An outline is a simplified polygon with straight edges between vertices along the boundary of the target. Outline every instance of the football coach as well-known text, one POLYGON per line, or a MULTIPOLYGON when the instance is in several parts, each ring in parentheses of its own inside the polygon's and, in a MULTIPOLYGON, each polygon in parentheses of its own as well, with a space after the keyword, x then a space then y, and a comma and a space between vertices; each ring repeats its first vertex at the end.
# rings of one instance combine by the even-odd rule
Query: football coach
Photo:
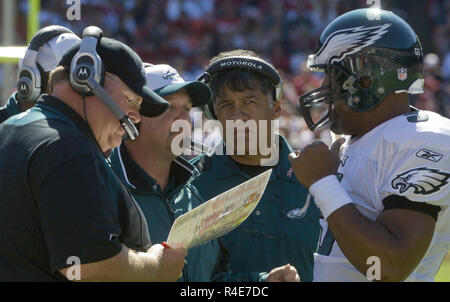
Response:
POLYGON ((58 67, 50 75, 51 94, 42 96, 33 108, 9 119, 0 126, 0 281, 64 281, 68 280, 95 281, 175 281, 180 277, 186 253, 185 249, 165 249, 159 244, 151 246, 146 220, 135 200, 118 180, 103 154, 121 143, 123 135, 133 140, 138 134, 133 123, 139 122, 140 114, 150 117, 158 116, 167 109, 168 104, 147 87, 142 61, 132 49, 118 41, 102 37, 101 29, 94 27, 84 29, 82 40, 63 56, 58 67))

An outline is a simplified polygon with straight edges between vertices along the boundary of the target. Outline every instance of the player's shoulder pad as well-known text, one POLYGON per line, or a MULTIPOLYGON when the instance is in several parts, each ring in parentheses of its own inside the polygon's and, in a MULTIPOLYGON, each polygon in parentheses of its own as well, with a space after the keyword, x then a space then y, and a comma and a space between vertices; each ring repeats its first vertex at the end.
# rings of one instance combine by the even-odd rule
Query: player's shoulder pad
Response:
POLYGON ((198 156, 193 158, 194 159, 189 160, 189 163, 192 165, 201 173, 205 172, 211 169, 212 167, 212 157, 211 157, 207 155, 203 154, 198 156))
POLYGON ((403 115, 409 123, 414 123, 425 122, 429 120, 429 115, 424 111, 414 111, 403 115))
POLYGON ((450 120, 439 115, 433 112, 425 111, 415 111, 395 118, 383 125, 378 133, 382 135, 387 141, 398 143, 405 142, 409 142, 408 144, 414 141, 416 144, 433 142, 439 145, 449 145, 443 141, 448 141, 448 139, 450 128, 450 120))

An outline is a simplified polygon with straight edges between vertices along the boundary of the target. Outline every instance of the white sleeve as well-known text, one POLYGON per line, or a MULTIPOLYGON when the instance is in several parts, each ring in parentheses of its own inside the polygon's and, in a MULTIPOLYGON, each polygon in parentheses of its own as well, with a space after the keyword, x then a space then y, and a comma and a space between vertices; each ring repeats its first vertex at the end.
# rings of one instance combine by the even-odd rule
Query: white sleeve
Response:
POLYGON ((390 159, 386 158, 384 164, 381 168, 381 196, 382 200, 390 195, 396 195, 403 196, 412 201, 419 202, 426 202, 438 206, 448 205, 450 202, 450 169, 449 150, 441 150, 431 147, 429 148, 406 148, 404 149, 398 148, 394 155, 390 159))

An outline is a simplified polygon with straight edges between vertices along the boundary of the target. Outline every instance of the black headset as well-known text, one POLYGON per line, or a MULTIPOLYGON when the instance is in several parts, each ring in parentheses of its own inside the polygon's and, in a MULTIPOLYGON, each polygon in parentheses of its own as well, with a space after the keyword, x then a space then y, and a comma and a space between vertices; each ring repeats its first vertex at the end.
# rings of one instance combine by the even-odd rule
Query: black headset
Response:
POLYGON ((18 81, 17 84, 18 98, 23 101, 30 102, 35 102, 47 87, 47 77, 43 69, 37 62, 37 58, 39 50, 43 45, 55 37, 65 33, 69 33, 73 34, 74 33, 67 28, 55 25, 46 27, 37 32, 30 42, 25 54, 22 66, 19 71, 18 81))
POLYGON ((96 50, 98 44, 103 36, 103 31, 99 28, 94 26, 90 26, 84 29, 79 50, 72 59, 70 69, 70 84, 75 91, 84 97, 94 95, 100 99, 111 111, 118 119, 126 132, 126 139, 135 140, 139 133, 133 122, 120 108, 111 98, 102 87, 105 77, 105 69, 101 59, 96 50))
MULTIPOLYGON (((210 83, 214 74, 223 71, 233 69, 245 69, 259 73, 269 78, 274 86, 274 90, 272 94, 274 101, 281 99, 282 95, 282 81, 280 76, 276 69, 261 59, 256 57, 240 56, 235 56, 231 57, 227 57, 211 64, 207 69, 197 80, 205 83, 206 84, 210 83)), ((201 107, 203 112, 208 119, 217 119, 214 109, 214 104, 211 102, 201 107)))

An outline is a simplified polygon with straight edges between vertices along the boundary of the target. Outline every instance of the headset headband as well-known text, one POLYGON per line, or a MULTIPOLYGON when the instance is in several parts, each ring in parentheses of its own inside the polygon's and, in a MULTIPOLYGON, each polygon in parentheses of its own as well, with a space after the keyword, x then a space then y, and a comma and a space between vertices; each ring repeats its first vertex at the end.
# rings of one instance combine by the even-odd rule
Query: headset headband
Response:
POLYGON ((265 76, 271 79, 272 83, 276 86, 280 84, 281 78, 277 71, 271 66, 265 62, 259 59, 251 57, 243 56, 236 56, 232 57, 228 57, 220 60, 214 63, 207 68, 204 75, 207 74, 211 77, 214 74, 218 72, 230 69, 235 69, 239 68, 252 70, 265 76))
POLYGON ((28 48, 30 50, 38 51, 40 47, 42 47, 45 43, 49 41, 53 38, 61 34, 65 33, 69 33, 73 34, 73 32, 66 28, 61 26, 55 25, 51 26, 49 26, 44 28, 37 32, 30 42, 28 48))
POLYGON ((96 49, 98 44, 103 36, 103 33, 101 29, 97 27, 93 26, 88 26, 90 27, 85 28, 82 35, 82 41, 80 47, 79 53, 87 53, 96 54, 96 49))

